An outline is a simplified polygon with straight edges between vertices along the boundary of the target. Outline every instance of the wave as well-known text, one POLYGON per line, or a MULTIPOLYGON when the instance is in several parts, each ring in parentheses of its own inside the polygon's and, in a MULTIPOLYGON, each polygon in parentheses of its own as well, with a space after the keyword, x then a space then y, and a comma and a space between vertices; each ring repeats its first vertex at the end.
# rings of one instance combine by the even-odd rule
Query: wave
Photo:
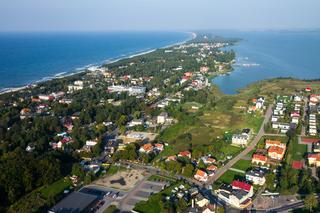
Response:
POLYGON ((158 49, 162 49, 169 48, 173 46, 180 45, 196 37, 196 34, 192 32, 188 32, 191 36, 188 38, 180 42, 178 42, 161 47, 157 48, 144 48, 143 50, 133 51, 135 52, 130 52, 127 54, 121 54, 119 57, 109 58, 97 63, 94 63, 90 64, 80 67, 68 72, 61 72, 57 73, 52 76, 47 76, 35 81, 28 83, 25 85, 20 87, 0 88, 0 95, 6 93, 13 92, 25 89, 30 87, 31 85, 36 86, 37 84, 56 79, 59 79, 82 73, 82 72, 86 72, 88 68, 95 66, 101 66, 111 64, 127 58, 132 58, 143 55, 153 52, 158 49))

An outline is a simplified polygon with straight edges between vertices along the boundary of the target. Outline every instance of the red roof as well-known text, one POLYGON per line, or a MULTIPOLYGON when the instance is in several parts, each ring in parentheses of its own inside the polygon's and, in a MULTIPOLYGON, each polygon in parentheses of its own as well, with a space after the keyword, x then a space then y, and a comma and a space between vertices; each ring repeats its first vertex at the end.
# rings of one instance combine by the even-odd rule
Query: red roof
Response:
POLYGON ((190 157, 191 155, 192 154, 188 151, 182 151, 184 152, 180 152, 179 155, 179 156, 186 157, 190 157))
POLYGON ((258 154, 254 154, 253 157, 254 160, 265 161, 266 162, 267 161, 267 157, 263 155, 258 154))
POLYGON ((271 146, 268 150, 268 153, 275 153, 280 155, 284 154, 285 150, 283 148, 275 146, 271 146))
POLYGON ((302 137, 302 142, 307 143, 316 143, 320 141, 320 139, 318 138, 310 138, 302 137))
POLYGON ((196 176, 204 177, 207 176, 207 173, 199 169, 198 169, 196 173, 196 176))
POLYGON ((292 164, 292 168, 297 169, 299 170, 303 168, 303 164, 302 161, 293 161, 292 164))
POLYGON ((251 185, 244 182, 239 181, 235 180, 232 182, 232 187, 237 188, 238 188, 242 189, 246 191, 250 191, 251 187, 252 187, 251 185))

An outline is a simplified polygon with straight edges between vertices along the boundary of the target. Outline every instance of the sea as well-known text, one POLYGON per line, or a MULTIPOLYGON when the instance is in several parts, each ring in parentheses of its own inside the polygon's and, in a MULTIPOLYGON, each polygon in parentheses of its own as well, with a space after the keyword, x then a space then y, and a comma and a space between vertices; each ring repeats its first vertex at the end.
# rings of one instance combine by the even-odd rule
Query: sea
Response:
MULTIPOLYGON (((162 47, 171 45, 185 41, 191 38, 192 34, 185 32, 85 32, 61 33, 43 32, 35 33, 0 33, 0 91, 9 88, 20 87, 25 85, 63 76, 82 71, 88 67, 102 64, 162 47)), ((213 81, 225 94, 236 94, 238 90, 256 81, 278 77, 290 77, 302 79, 320 79, 320 30, 278 31, 269 30, 261 31, 219 30, 213 30, 212 32, 218 36, 242 39, 235 45, 227 48, 236 51, 236 60, 233 71, 228 75, 216 77, 213 81)))
POLYGON ((90 66, 99 65, 134 55, 182 42, 191 38, 193 34, 186 32, 74 32, 70 33, 54 32, 42 32, 20 33, 0 33, 0 91, 4 91, 8 88, 15 88, 38 82, 79 72, 90 66))
POLYGON ((212 80, 213 83, 219 86, 221 91, 227 94, 236 94, 241 89, 254 82, 267 79, 281 77, 289 77, 301 79, 320 79, 320 30, 307 30, 301 31, 294 30, 270 31, 224 31, 215 31, 216 34, 225 37, 242 39, 235 45, 226 49, 233 49, 236 54, 236 62, 233 67, 235 69, 228 75, 220 76, 212 80))

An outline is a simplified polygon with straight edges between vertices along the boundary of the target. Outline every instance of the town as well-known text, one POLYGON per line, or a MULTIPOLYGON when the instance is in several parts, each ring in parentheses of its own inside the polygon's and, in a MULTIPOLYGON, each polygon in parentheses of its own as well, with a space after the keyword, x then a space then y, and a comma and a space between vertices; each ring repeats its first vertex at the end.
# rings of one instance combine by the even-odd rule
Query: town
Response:
POLYGON ((1 169, 0 182, 1 202, 6 204, 5 210, 9 212, 23 212, 27 209, 38 212, 56 213, 69 211, 78 212, 223 212, 246 210, 265 211, 283 211, 307 206, 316 207, 318 196, 313 194, 320 191, 319 173, 320 159, 320 81, 301 81, 290 79, 275 79, 255 84, 232 96, 223 94, 211 82, 212 78, 232 72, 232 66, 235 62, 235 52, 221 49, 233 45, 238 41, 200 33, 196 38, 185 43, 156 50, 152 52, 100 66, 91 67, 82 73, 29 86, 25 89, 10 93, 5 93, 0 96, 1 110, 0 128, 1 134, 0 153, 1 169))

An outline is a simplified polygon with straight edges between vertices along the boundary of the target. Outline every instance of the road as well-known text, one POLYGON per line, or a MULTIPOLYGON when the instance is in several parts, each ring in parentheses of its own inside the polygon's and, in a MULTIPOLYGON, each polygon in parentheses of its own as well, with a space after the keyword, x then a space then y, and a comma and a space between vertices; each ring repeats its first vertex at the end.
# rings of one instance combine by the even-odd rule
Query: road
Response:
POLYGON ((243 157, 245 156, 256 147, 257 143, 260 141, 261 137, 265 135, 264 127, 269 121, 272 114, 272 106, 274 105, 270 105, 267 110, 265 116, 264 120, 257 135, 255 137, 253 141, 247 146, 245 150, 242 151, 242 152, 232 159, 225 165, 219 169, 217 170, 216 174, 212 177, 210 177, 206 184, 207 187, 211 185, 217 180, 228 170, 238 161, 243 157))

